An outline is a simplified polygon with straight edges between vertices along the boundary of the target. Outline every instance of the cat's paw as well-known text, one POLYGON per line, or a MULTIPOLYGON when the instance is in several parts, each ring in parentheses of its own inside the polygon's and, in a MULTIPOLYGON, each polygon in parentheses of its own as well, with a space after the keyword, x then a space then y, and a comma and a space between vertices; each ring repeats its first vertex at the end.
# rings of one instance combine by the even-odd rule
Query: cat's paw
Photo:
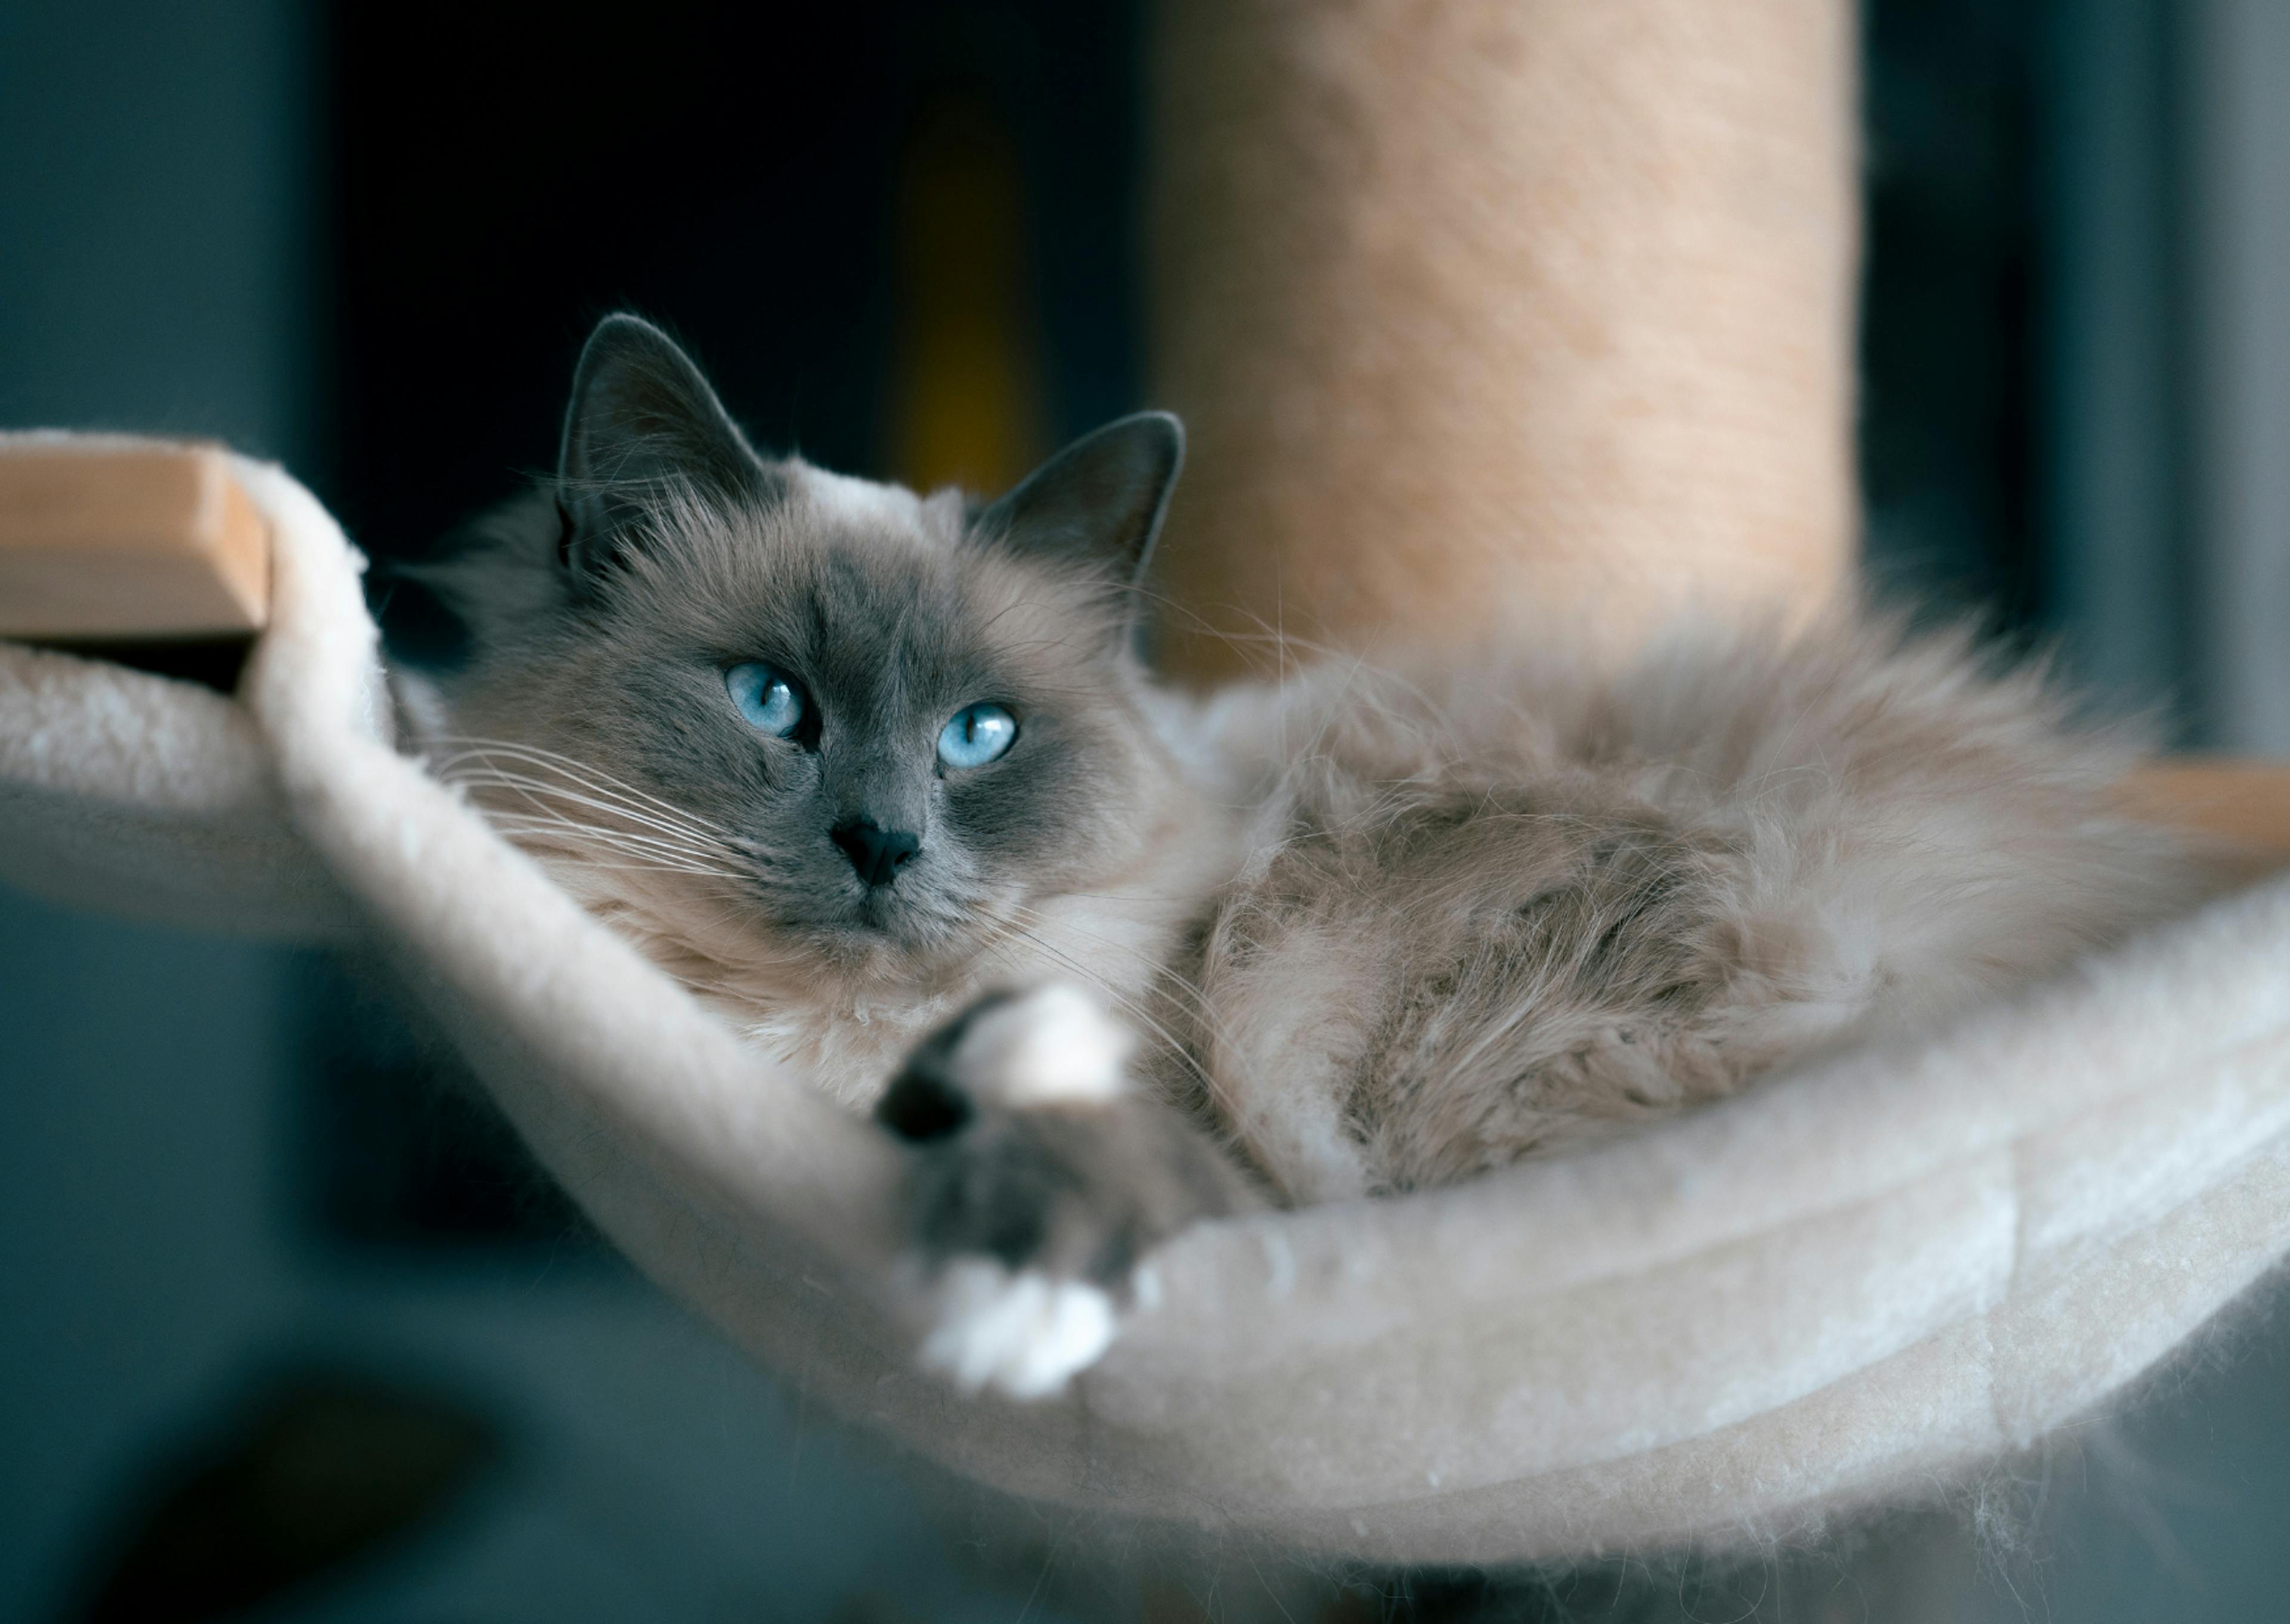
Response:
POLYGON ((920 1359, 971 1391, 990 1387, 1019 1399, 1051 1396, 1104 1353, 1139 1298, 1138 1259, 1151 1246, 1193 1218, 1234 1208, 1245 1188, 1203 1134, 1127 1080, 1133 1036, 1079 989, 1057 984, 1024 994, 987 997, 919 1046, 877 1106, 877 1121, 915 1149, 901 1212, 908 1239, 901 1284, 924 1324, 920 1359))
POLYGON ((990 1387, 1020 1400, 1055 1396, 1076 1375, 1093 1364, 1114 1341, 1120 1312, 1113 1292, 1099 1284, 1030 1269, 1014 1272, 998 1260, 969 1255, 943 1261, 918 1290, 928 1327, 917 1356, 923 1366, 949 1378, 967 1392, 990 1387))

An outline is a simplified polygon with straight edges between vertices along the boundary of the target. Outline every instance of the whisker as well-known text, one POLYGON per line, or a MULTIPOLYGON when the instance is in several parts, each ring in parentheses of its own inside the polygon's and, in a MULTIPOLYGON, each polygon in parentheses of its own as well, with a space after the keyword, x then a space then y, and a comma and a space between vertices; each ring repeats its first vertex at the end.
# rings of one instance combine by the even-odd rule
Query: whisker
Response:
POLYGON ((521 806, 485 806, 485 814, 494 823, 508 818, 552 818, 602 834, 616 834, 707 861, 733 861, 741 855, 717 843, 700 841, 688 834, 633 820, 614 809, 601 809, 574 794, 557 797, 580 809, 600 812, 610 822, 583 822, 569 817, 563 806, 555 806, 543 797, 548 790, 493 779, 458 779, 452 783, 472 783, 473 788, 507 788, 523 800, 521 806), (623 827, 623 822, 635 822, 636 827, 623 827))
POLYGON ((736 870, 708 862, 671 844, 626 832, 598 828, 555 815, 506 813, 495 815, 491 821, 505 834, 532 836, 564 836, 576 846, 653 859, 660 868, 673 868, 735 882, 748 878, 736 870))
POLYGON ((651 826, 709 840, 721 839, 720 834, 696 819, 680 815, 665 815, 645 804, 620 796, 611 789, 572 780, 575 788, 499 765, 489 757, 476 758, 482 764, 475 767, 464 764, 464 757, 451 758, 438 768, 436 775, 447 783, 492 782, 578 799, 586 804, 651 826))
POLYGON ((445 734, 433 740, 437 743, 467 747, 459 754, 465 757, 490 753, 524 757, 530 764, 548 766, 598 791, 610 791, 649 804, 661 812, 690 822, 696 828, 709 827, 705 821, 685 809, 636 787, 593 764, 531 743, 445 734))
POLYGON ((476 760, 490 766, 505 760, 516 765, 541 769, 589 790, 675 820, 698 824, 701 821, 685 810, 605 774, 555 755, 519 746, 493 743, 461 748, 434 759, 439 771, 450 771, 465 761, 476 760))
MULTIPOLYGON (((498 809, 484 809, 489 818, 552 818, 569 826, 627 837, 631 841, 645 841, 699 857, 730 860, 736 852, 669 828, 645 834, 650 825, 637 825, 633 830, 614 822, 601 826, 572 818, 563 806, 553 806, 530 787, 481 779, 477 788, 509 788, 524 800, 524 806, 501 806, 498 809)), ((563 799, 575 806, 593 806, 577 795, 566 795, 563 799)), ((619 813, 607 807, 604 812, 619 819, 619 813)))
POLYGON ((677 864, 652 861, 608 862, 601 858, 583 853, 560 851, 551 851, 543 854, 548 861, 611 871, 632 872, 637 871, 682 873, 709 878, 733 878, 711 871, 677 864))
POLYGON ((503 788, 515 791, 532 803, 543 795, 633 823, 674 839, 693 850, 715 853, 728 851, 727 844, 701 832, 540 780, 496 769, 461 769, 440 780, 456 786, 503 788))

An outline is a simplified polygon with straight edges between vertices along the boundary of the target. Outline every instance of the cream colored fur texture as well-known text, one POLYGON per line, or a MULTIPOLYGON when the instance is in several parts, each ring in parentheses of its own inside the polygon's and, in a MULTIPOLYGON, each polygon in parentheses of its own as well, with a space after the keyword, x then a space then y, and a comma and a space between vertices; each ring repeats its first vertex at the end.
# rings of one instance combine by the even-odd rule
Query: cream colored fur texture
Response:
MULTIPOLYGON (((994 988, 1080 981, 1128 1019, 1156 1085, 1229 1140, 1277 1200, 1302 1203, 1433 1187, 1718 1098, 1790 1063, 1877 1034, 1931 1029, 2203 900, 2216 885, 2182 836, 2115 812, 2116 781, 2140 755, 2132 736, 2076 727, 2036 672, 1985 673, 1968 636, 1908 636, 1841 612, 1793 635, 1675 634, 1617 677, 1590 681, 1570 658, 1491 650, 1408 676, 1339 660, 1195 699, 1140 688, 1129 714, 1156 780, 1125 786, 1129 831, 1103 866, 1060 876, 977 924, 966 954, 916 965, 810 957, 726 895, 722 871, 598 856, 665 820, 712 838, 625 769, 502 739, 442 752, 446 775, 473 783, 568 888, 774 1058, 803 1067, 845 1103, 870 1106, 923 1037, 994 988)), ((981 1078, 981 1094, 1052 1096, 1037 1054, 981 1078)), ((1074 1092, 1102 1099, 1105 1084, 1076 1047, 1074 1092)))
MULTIPOLYGON (((1921 636, 1841 608, 1806 626, 1663 634, 1618 670, 1591 641, 1455 650, 1405 676, 1339 659, 1197 700, 1156 689, 1129 653, 1135 580, 1180 466, 1174 420, 1128 419, 1080 442, 990 507, 874 488, 751 450, 689 360, 655 329, 625 316, 603 324, 580 364, 554 497, 517 502, 428 576, 470 630, 470 655, 436 678, 432 761, 602 916, 763 1049, 878 1116, 919 1158, 903 1217, 926 1278, 973 1281, 931 1310, 980 1327, 981 1349, 941 1324, 926 1343, 946 1368, 1036 1395, 1063 1379, 1016 1331, 1073 1325, 1063 1283, 1128 1297, 1142 1256, 1184 1225, 1271 1198, 1290 1204, 1435 1188, 1704 1102, 1840 1044, 1937 1024, 2023 987, 2203 896, 2206 884, 2174 837, 2111 810, 2130 745, 2074 723, 2037 674, 1989 671, 1966 636, 1921 636), (1134 1031, 1106 1033, 1087 1007, 1037 989, 1080 980, 1134 1031), (976 1262, 1036 1305, 981 1297, 976 1262), (1118 1085, 1132 1042, 1143 1092, 1118 1085)), ((1057 1332, 1091 1359, 1102 1339, 1057 1332)))
POLYGON ((1288 1199, 1319 1200, 1436 1186, 1710 1100, 1842 1042, 1936 1027, 2199 900, 2216 885, 2177 836, 2115 813, 2112 786, 2137 753, 2130 737, 2075 727, 2036 671, 1985 671, 1969 636, 1906 636, 1896 624, 1839 611, 1794 634, 1692 630, 1665 636, 1617 676, 1596 676, 1593 660, 1501 650, 1439 660, 1411 682, 1336 660, 1282 684, 1227 690, 1205 712, 1225 777, 1216 804, 1247 808, 1241 861, 1167 985, 1169 1025, 1183 1032, 1220 1116, 1288 1199))

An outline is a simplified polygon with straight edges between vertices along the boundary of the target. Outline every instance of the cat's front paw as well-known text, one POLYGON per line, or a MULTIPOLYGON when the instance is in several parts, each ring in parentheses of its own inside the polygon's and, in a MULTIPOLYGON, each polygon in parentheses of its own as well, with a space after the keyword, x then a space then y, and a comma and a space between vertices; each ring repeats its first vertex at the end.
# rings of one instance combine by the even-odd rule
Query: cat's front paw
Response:
POLYGON ((1101 1356, 1115 1340, 1122 1310, 1113 1287, 1030 1268, 1014 1270, 997 1260, 967 1255, 942 1260, 933 1272, 910 1283, 928 1328, 917 1353, 920 1363, 970 1393, 990 1388, 1021 1400, 1053 1396, 1101 1356))
POLYGON ((901 1212, 909 1242, 900 1283, 924 1324, 920 1359, 971 1391, 991 1387, 1018 1399, 1053 1396, 1101 1356, 1140 1298, 1139 1259, 1154 1244, 1194 1218, 1232 1210, 1248 1199, 1245 1183, 1203 1133, 1127 1079, 1133 1036, 1081 990, 1054 984, 1021 995, 991 995, 923 1043, 877 1105, 877 1121, 914 1149, 901 1212))

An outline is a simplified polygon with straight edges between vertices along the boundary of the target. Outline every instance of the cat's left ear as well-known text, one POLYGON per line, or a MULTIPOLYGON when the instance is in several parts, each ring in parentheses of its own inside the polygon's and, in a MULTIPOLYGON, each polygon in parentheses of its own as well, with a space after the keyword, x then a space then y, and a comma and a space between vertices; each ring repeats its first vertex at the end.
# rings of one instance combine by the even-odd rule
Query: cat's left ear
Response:
POLYGON ((1179 419, 1166 412, 1149 412, 1117 420, 1066 447, 978 516, 974 532, 1024 555, 1091 570, 1125 588, 1139 580, 1157 540, 1183 460, 1185 435, 1179 419))

